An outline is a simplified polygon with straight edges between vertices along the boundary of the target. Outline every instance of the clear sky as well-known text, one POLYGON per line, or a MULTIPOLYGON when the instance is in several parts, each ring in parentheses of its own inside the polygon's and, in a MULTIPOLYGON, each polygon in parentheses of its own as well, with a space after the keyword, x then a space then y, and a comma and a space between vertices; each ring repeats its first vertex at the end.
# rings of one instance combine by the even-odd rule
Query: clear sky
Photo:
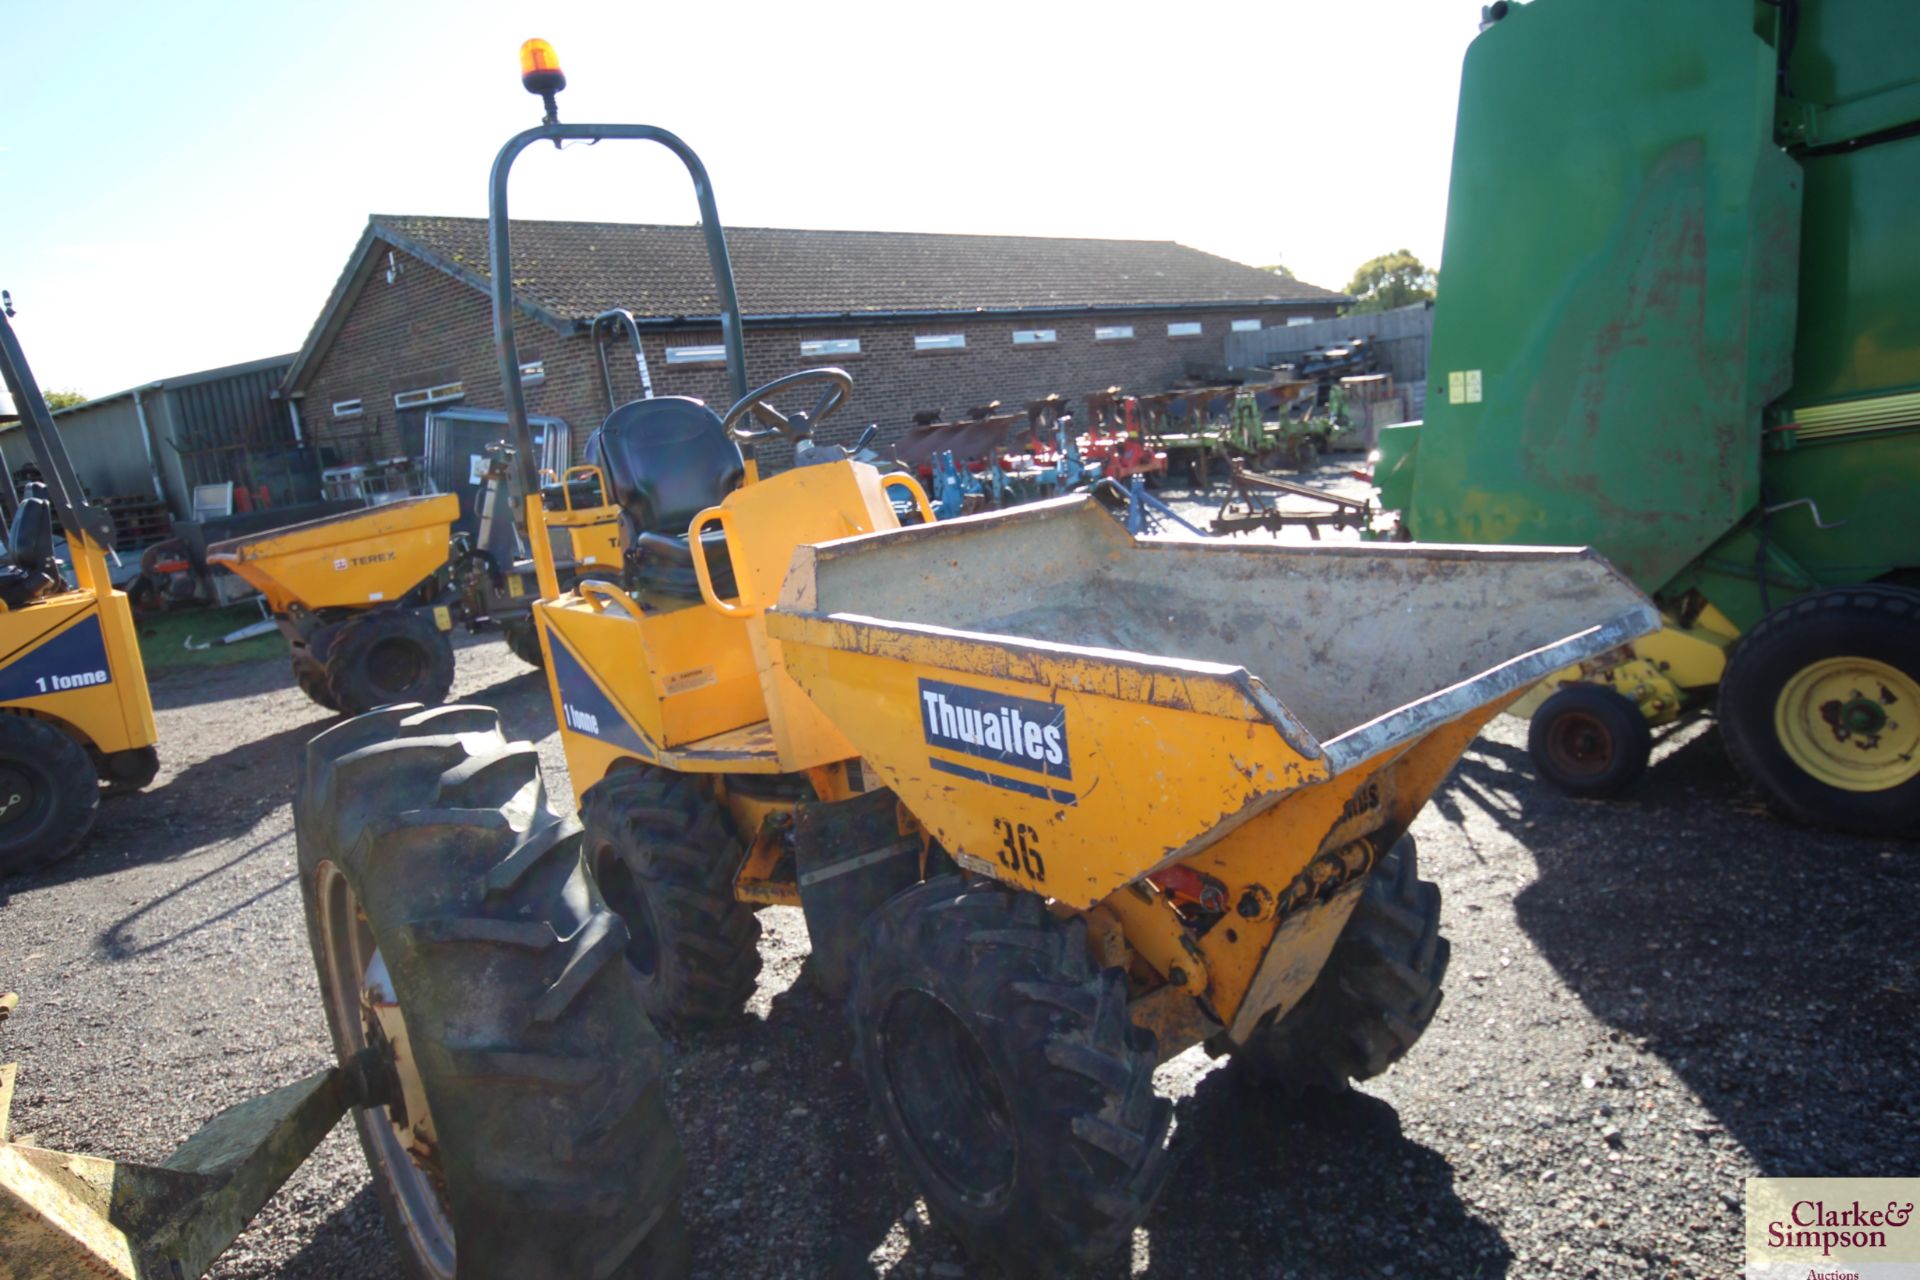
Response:
MULTIPOLYGON (((103 394, 157 378, 298 349, 371 212, 484 216, 490 158, 510 133, 537 122, 540 104, 517 85, 517 44, 535 34, 555 43, 572 84, 559 100, 563 119, 653 123, 676 131, 703 154, 729 225, 1167 238, 1255 264, 1284 261, 1303 279, 1339 289, 1363 259, 1405 246, 1434 266, 1439 256, 1460 60, 1476 30, 1480 0, 1273 0, 1252 4, 883 3, 503 3, 492 0, 343 0, 266 3, 0 0, 0 45, 9 55, 0 108, 0 283, 16 296, 16 326, 43 386, 103 394)), ((664 151, 624 144, 527 153, 514 172, 516 217, 693 222, 691 188, 664 151)))

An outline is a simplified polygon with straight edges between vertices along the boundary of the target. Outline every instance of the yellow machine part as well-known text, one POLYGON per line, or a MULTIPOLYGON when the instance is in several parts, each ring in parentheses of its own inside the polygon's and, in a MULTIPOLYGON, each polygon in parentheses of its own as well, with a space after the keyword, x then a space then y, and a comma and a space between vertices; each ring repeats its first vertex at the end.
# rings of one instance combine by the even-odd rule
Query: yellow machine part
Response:
MULTIPOLYGON (((622 563, 622 544, 619 519, 621 508, 616 504, 610 503, 588 507, 565 506, 545 512, 545 523, 549 530, 565 530, 572 563, 582 572, 596 569, 618 571, 622 563)), ((600 468, 588 465, 569 468, 564 479, 570 481, 577 475, 591 475, 596 481, 601 495, 609 491, 600 468)), ((563 488, 562 492, 570 495, 571 489, 563 488)))
POLYGON ((208 550, 207 560, 233 572, 266 595, 269 610, 285 614, 294 604, 309 610, 359 606, 396 600, 448 563, 452 525, 460 513, 459 500, 454 495, 435 495, 404 500, 214 544, 208 550))
MULTIPOLYGON (((10 712, 51 720, 100 753, 110 753, 153 746, 158 736, 128 597, 120 591, 83 586, 0 613, 0 705, 10 712)), ((104 588, 107 580, 103 561, 97 565, 97 582, 104 588)))
POLYGON ((1682 626, 1670 616, 1662 615, 1663 628, 1602 657, 1555 672, 1508 709, 1516 716, 1529 717, 1563 685, 1575 683, 1598 683, 1613 688, 1633 701, 1652 725, 1668 724, 1700 704, 1717 687, 1726 666, 1728 652, 1740 633, 1719 610, 1708 604, 1691 627, 1682 626))
MULTIPOLYGON (((724 531, 741 596, 696 603, 633 597, 605 584, 589 583, 536 604, 552 697, 574 787, 583 793, 621 759, 640 759, 696 773, 796 773, 854 757, 853 747, 789 677, 779 643, 766 635, 763 610, 775 598, 798 545, 899 526, 878 471, 862 462, 796 468, 737 490, 695 520, 693 531, 717 523, 724 531)), ((582 513, 544 512, 535 496, 533 527, 550 527, 582 513)))

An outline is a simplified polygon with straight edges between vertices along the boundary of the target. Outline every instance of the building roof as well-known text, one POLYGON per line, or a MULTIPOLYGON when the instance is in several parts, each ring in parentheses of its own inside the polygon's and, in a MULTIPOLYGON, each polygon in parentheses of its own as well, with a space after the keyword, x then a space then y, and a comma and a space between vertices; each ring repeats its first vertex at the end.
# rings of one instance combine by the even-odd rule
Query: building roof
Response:
MULTIPOLYGON (((1349 302, 1347 296, 1168 241, 728 227, 726 237, 744 319, 750 321, 1091 312, 1286 303, 1331 304, 1349 302)), ((512 227, 516 303, 523 311, 563 332, 576 332, 606 308, 625 307, 644 323, 713 322, 719 311, 701 232, 697 226, 514 220, 512 227)), ((337 331, 345 311, 375 267, 377 245, 391 245, 484 292, 490 289, 486 219, 375 214, 286 381, 295 389, 337 331)))
MULTIPOLYGON (((175 390, 232 377, 291 366, 301 353, 289 353, 216 368, 167 377, 92 398, 82 403, 51 411, 55 417, 82 412, 116 401, 132 397, 136 392, 145 393, 162 390, 175 390)), ((12 409, 10 397, 0 388, 0 421, 12 426, 17 425, 18 415, 12 409)))

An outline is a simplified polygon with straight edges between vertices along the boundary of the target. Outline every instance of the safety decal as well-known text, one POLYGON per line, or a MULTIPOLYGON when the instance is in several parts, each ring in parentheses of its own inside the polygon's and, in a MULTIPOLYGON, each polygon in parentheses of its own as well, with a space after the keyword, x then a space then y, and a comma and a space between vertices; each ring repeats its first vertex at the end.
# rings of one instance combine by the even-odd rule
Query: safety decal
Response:
POLYGON ((79 622, 12 660, 0 672, 0 702, 10 702, 112 683, 112 679, 99 618, 91 613, 79 622))
POLYGON ((548 636, 555 677, 559 688, 563 726, 573 732, 583 734, 651 759, 657 757, 654 748, 628 720, 556 634, 549 630, 548 636))

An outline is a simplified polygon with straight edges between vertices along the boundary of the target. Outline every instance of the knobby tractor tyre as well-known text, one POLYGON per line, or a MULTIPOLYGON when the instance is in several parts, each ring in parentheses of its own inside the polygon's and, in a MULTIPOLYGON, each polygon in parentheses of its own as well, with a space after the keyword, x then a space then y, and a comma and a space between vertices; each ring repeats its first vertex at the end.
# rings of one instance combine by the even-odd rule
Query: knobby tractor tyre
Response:
POLYGON ((353 716, 379 707, 404 703, 438 704, 446 699, 454 676, 454 657, 449 637, 435 626, 427 610, 383 609, 344 622, 329 647, 325 670, 327 689, 340 711, 353 716))
POLYGON ((512 619, 501 624, 503 639, 511 652, 529 665, 537 669, 544 669, 544 657, 534 621, 530 617, 523 619, 512 619))
POLYGON ((1442 985, 1450 957, 1450 944, 1439 932, 1441 897, 1436 884, 1418 878, 1416 846, 1411 835, 1405 836, 1378 862, 1325 967, 1302 1001, 1276 1022, 1259 1029, 1236 1055, 1255 1076, 1292 1092, 1345 1090, 1350 1083, 1376 1077, 1406 1054, 1430 1025, 1442 1000, 1442 985))
POLYGON ((295 806, 300 881, 329 1026, 341 1061, 370 1046, 388 1054, 387 1104, 354 1112, 378 1199, 409 1274, 422 1280, 526 1280, 530 1277, 676 1277, 687 1271, 687 1247, 679 1208, 685 1160, 664 1105, 660 1043, 639 1005, 623 955, 626 928, 601 900, 582 857, 579 825, 548 810, 534 748, 506 742, 489 707, 389 708, 339 724, 312 740, 295 806))
POLYGON ((1528 752, 1539 775, 1562 793, 1579 798, 1608 799, 1622 795, 1644 773, 1652 750, 1651 729, 1635 702, 1610 687, 1594 684, 1571 684, 1554 693, 1536 711, 1529 721, 1528 752))
POLYGON ((0 713, 0 876, 40 869, 73 854, 94 827, 101 796, 100 778, 93 760, 78 741, 51 723, 21 715, 0 713))
POLYGON ((738 1015, 754 991, 761 964, 758 943, 762 927, 750 907, 733 896, 733 880, 745 856, 727 813, 694 776, 638 765, 616 769, 587 791, 580 805, 588 862, 609 904, 623 917, 628 929, 627 956, 637 976, 643 1007, 656 1022, 679 1028, 711 1024, 738 1015))
POLYGON ((855 961, 849 1008, 859 1066, 889 1145, 917 1183, 934 1215, 976 1258, 994 1261, 1009 1276, 1053 1276, 1082 1268, 1124 1246, 1158 1194, 1171 1165, 1166 1146, 1171 1107, 1153 1093, 1154 1037, 1129 1021, 1125 973, 1097 968, 1087 952, 1084 920, 1054 918, 1038 897, 944 875, 898 895, 875 914, 855 961))
POLYGON ((1920 833, 1920 591, 1886 585, 1869 585, 1813 593, 1770 613, 1738 640, 1721 680, 1717 715, 1727 749, 1738 770, 1763 793, 1773 811, 1793 822, 1877 836, 1920 833))
POLYGON ((311 701, 329 711, 337 713, 341 709, 328 684, 325 668, 309 659, 295 658, 292 662, 292 672, 299 688, 311 701))

